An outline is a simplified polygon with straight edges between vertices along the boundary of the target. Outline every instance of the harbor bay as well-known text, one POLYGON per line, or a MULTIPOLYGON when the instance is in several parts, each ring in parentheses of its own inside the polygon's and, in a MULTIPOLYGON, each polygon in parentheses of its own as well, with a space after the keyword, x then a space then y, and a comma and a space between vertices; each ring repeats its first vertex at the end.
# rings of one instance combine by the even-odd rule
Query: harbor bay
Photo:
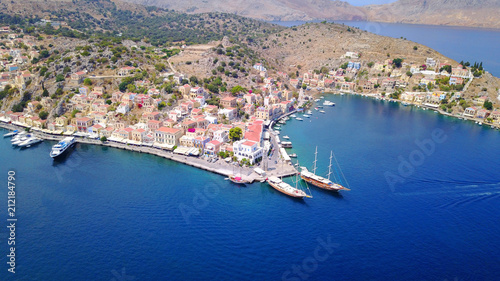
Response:
MULTIPOLYGON (((330 152, 334 151, 353 190, 336 194, 310 186, 313 198, 300 201, 288 197, 261 183, 240 187, 224 180, 222 176, 152 155, 99 146, 80 144, 63 161, 55 162, 47 155, 55 142, 45 141, 28 149, 13 149, 7 139, 1 139, 1 171, 16 170, 18 208, 23 222, 17 228, 20 245, 17 250, 20 277, 29 276, 29 280, 109 280, 123 273, 138 280, 174 279, 271 280, 301 278, 293 269, 298 267, 308 280, 323 280, 326 275, 338 280, 413 280, 494 279, 500 252, 494 243, 498 227, 500 180, 496 172, 500 135, 498 131, 466 121, 437 114, 433 111, 357 96, 325 95, 337 106, 324 108, 325 115, 313 110, 312 117, 299 121, 292 119, 282 126, 281 135, 288 135, 293 145, 289 153, 296 153, 301 166, 312 167, 315 147, 318 146, 318 174, 326 175, 330 152), (413 165, 411 158, 422 150, 417 143, 432 139, 434 130, 441 130, 447 139, 435 144, 435 149, 413 165), (308 263, 319 245, 327 260, 308 263), (391 187, 386 178, 388 172, 404 179, 391 187), (400 173, 397 169, 406 162, 412 164, 413 172, 400 173), (63 260, 64 267, 54 266, 63 260)), ((1 197, 6 199, 6 190, 2 190, 1 197)))

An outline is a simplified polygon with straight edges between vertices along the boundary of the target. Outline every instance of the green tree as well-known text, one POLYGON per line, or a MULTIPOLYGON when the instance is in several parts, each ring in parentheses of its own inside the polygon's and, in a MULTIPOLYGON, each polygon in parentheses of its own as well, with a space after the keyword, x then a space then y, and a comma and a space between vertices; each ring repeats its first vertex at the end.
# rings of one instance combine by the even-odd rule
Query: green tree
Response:
POLYGON ((242 135, 242 131, 241 128, 237 127, 230 129, 229 134, 229 136, 232 141, 236 141, 241 139, 242 135))
POLYGON ((83 83, 84 83, 85 86, 91 86, 92 84, 92 82, 90 78, 85 78, 83 83))
POLYGON ((47 89, 44 89, 42 95, 44 97, 48 97, 49 95, 49 93, 47 89))
POLYGON ((39 113, 39 118, 43 120, 46 120, 49 114, 47 111, 43 111, 39 113))
POLYGON ((492 102, 491 102, 487 100, 487 101, 484 102, 483 107, 488 110, 492 110, 493 106, 492 102))
POLYGON ((59 73, 56 77, 56 82, 60 82, 65 80, 64 75, 60 74, 59 73))
POLYGON ((236 95, 241 92, 247 92, 247 90, 243 87, 239 85, 236 85, 238 86, 234 86, 231 90, 231 93, 234 95, 236 95))
POLYGON ((100 138, 101 142, 106 142, 107 140, 106 136, 103 136, 100 138))
POLYGON ((393 60, 393 64, 398 68, 400 68, 402 65, 403 59, 399 58, 397 58, 393 60))

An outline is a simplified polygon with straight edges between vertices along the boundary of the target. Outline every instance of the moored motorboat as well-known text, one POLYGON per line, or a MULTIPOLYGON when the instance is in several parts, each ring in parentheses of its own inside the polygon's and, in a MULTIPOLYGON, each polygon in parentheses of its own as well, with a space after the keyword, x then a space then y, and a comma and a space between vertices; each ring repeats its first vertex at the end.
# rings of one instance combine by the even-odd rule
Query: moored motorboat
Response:
POLYGON ((228 179, 232 182, 236 184, 242 184, 242 185, 250 183, 248 180, 244 180, 241 176, 231 175, 229 175, 228 179))
POLYGON ((19 147, 29 147, 34 144, 38 143, 42 141, 42 139, 35 137, 29 137, 28 139, 18 144, 19 147))
POLYGON ((303 119, 299 117, 297 117, 296 120, 301 121, 303 121, 303 119))
POLYGON ((9 137, 17 135, 19 131, 18 130, 14 130, 14 131, 7 133, 3 135, 4 139, 6 137, 9 137))
POLYGON ((27 140, 31 137, 31 134, 25 134, 27 135, 23 135, 18 138, 12 140, 12 145, 18 145, 23 142, 27 140))

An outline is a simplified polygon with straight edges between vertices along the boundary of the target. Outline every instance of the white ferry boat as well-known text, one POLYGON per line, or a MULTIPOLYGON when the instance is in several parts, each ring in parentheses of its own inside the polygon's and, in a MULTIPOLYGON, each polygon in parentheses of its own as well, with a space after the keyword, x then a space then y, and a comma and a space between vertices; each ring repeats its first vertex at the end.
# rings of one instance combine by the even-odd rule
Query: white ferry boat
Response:
POLYGON ((50 151, 50 156, 53 158, 55 158, 61 155, 72 146, 75 142, 75 138, 73 137, 67 137, 62 140, 57 144, 53 146, 51 152, 50 151))

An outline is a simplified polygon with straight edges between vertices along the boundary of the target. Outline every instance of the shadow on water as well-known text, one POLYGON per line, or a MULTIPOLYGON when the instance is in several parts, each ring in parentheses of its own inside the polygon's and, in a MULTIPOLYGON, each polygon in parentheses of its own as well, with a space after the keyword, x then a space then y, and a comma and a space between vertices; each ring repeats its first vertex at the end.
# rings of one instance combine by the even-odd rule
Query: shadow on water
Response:
MULTIPOLYGON (((343 200, 344 198, 341 192, 335 191, 331 191, 323 189, 318 187, 313 186, 309 185, 311 186, 309 187, 312 191, 314 193, 320 193, 323 195, 330 196, 335 198, 339 200, 343 200)), ((313 195, 314 197, 314 194, 313 195)))

